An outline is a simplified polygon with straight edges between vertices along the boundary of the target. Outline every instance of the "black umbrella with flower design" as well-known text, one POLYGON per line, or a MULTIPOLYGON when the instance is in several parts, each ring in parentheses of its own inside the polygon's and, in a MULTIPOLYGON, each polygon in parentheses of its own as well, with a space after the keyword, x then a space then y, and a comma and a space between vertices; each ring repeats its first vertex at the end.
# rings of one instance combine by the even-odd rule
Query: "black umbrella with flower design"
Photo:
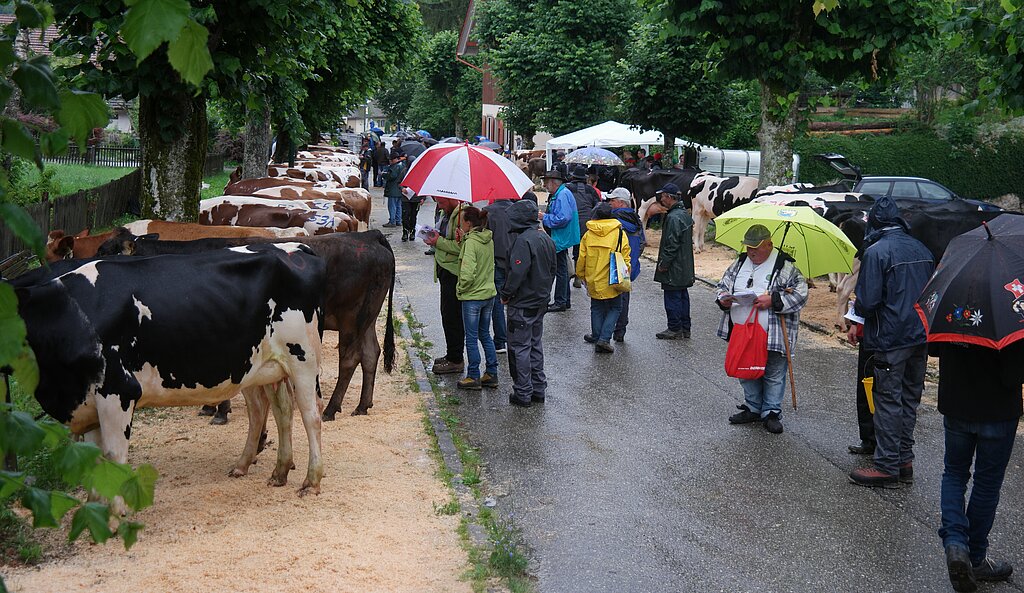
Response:
POLYGON ((980 227, 954 238, 947 248, 933 276, 922 292, 916 307, 927 330, 929 342, 961 342, 999 349, 1024 338, 1024 215, 1003 214, 980 227))

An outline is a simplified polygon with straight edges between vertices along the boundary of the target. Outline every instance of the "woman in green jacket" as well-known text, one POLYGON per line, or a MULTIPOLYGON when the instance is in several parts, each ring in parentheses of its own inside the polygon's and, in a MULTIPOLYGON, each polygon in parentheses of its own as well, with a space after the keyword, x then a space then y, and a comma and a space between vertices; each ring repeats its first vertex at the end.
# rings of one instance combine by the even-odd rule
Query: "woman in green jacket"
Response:
POLYGON ((464 209, 457 235, 460 248, 458 282, 456 288, 456 294, 461 303, 467 354, 467 376, 458 382, 458 386, 463 389, 480 390, 482 386, 498 388, 497 369, 497 356, 494 343, 490 333, 491 313, 496 292, 494 281, 494 245, 491 231, 486 228, 487 218, 486 212, 471 206, 464 209), (480 374, 480 355, 477 342, 483 345, 486 368, 482 378, 480 374))

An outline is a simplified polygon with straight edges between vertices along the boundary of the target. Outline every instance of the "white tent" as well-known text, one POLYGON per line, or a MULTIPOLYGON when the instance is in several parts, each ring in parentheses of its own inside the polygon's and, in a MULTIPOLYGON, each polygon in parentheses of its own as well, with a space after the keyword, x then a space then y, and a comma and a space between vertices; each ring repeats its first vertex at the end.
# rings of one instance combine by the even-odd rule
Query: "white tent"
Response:
MULTIPOLYGON (((558 149, 574 149, 578 147, 592 146, 601 147, 616 147, 636 145, 645 148, 650 155, 650 146, 663 147, 663 133, 653 130, 642 132, 637 127, 609 120, 609 121, 551 139, 547 142, 545 147, 548 166, 550 169, 552 162, 552 151, 558 149)), ((675 138, 675 146, 682 147, 689 145, 690 141, 675 138)))

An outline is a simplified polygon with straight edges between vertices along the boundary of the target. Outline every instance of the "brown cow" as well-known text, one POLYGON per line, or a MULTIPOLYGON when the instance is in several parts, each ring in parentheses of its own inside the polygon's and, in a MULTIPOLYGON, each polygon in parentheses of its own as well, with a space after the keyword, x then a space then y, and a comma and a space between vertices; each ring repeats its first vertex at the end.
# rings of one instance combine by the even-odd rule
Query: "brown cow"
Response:
MULTIPOLYGON (((224 195, 250 195, 254 192, 266 188, 280 186, 296 186, 313 187, 313 182, 298 179, 270 177, 264 177, 262 178, 253 178, 234 181, 229 181, 224 190, 224 195)), ((233 175, 230 179, 234 179, 233 175)))
POLYGON ((200 224, 217 226, 222 225, 235 226, 233 225, 280 228, 297 227, 303 228, 311 234, 317 235, 358 230, 358 221, 350 215, 351 211, 345 204, 335 204, 336 211, 316 210, 308 208, 304 202, 296 201, 296 207, 281 206, 223 201, 202 207, 199 220, 200 224), (347 213, 338 209, 348 209, 347 213))
POLYGON ((251 195, 258 197, 271 197, 289 200, 327 200, 340 201, 349 206, 357 220, 368 225, 371 213, 372 202, 369 192, 361 188, 309 188, 293 186, 281 186, 259 190, 251 195))
MULTIPOLYGON (((392 299, 395 277, 395 259, 390 245, 381 232, 375 230, 361 233, 348 233, 298 239, 313 249, 327 264, 327 282, 323 305, 325 329, 339 331, 339 380, 322 414, 323 420, 332 421, 339 410, 357 365, 362 367, 362 385, 359 403, 351 415, 365 415, 372 406, 376 372, 381 352, 375 325, 386 295, 388 299, 388 313, 385 321, 384 370, 390 373, 393 368, 395 352, 392 299)), ((205 250, 255 243, 260 240, 209 240, 187 243, 135 238, 125 232, 107 244, 113 250, 108 253, 124 253, 129 240, 135 240, 127 252, 140 257, 170 253, 193 253, 205 250)))
MULTIPOLYGON (((135 235, 159 234, 160 239, 170 241, 188 241, 207 238, 280 238, 308 236, 308 232, 301 228, 274 229, 241 226, 227 227, 214 227, 191 223, 182 223, 143 219, 126 224, 125 227, 135 235)), ((111 231, 92 236, 87 229, 72 237, 59 230, 50 232, 46 246, 46 260, 51 263, 63 259, 81 259, 95 256, 99 247, 111 237, 111 231)))

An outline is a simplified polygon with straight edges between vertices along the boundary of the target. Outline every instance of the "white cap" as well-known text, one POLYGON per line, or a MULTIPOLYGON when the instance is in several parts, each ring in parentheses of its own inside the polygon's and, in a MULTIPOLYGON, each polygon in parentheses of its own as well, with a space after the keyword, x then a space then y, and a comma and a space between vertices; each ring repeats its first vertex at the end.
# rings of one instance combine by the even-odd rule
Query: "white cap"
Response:
POLYGON ((631 200, 631 196, 630 191, 623 187, 618 187, 606 193, 605 196, 606 202, 615 199, 620 199, 628 202, 631 200))

